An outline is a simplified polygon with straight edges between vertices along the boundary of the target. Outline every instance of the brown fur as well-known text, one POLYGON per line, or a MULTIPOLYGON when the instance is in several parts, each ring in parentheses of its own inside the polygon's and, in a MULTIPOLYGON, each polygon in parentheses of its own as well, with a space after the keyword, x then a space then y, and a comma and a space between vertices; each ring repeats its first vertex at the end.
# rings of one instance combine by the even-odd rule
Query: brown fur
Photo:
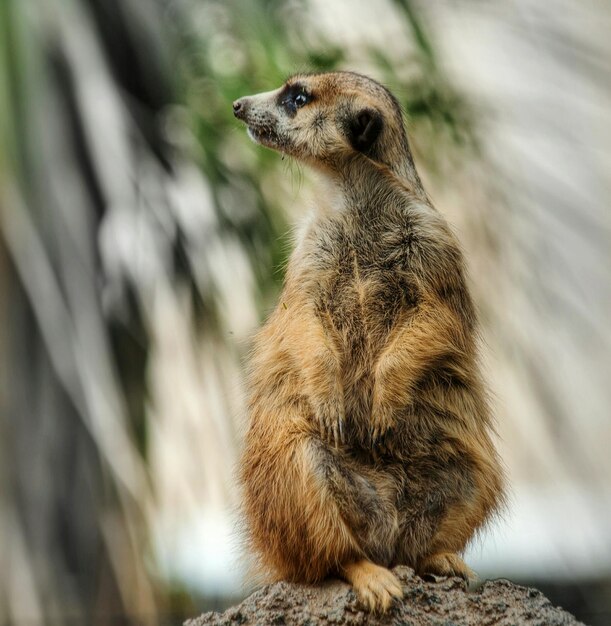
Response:
POLYGON ((279 90, 241 99, 234 104, 235 115, 246 121, 253 139, 316 167, 326 183, 315 212, 298 237, 279 304, 256 337, 250 367, 250 420, 239 473, 244 492, 243 505, 250 541, 264 569, 276 577, 312 583, 334 574, 348 578, 367 607, 385 610, 402 589, 388 567, 409 564, 423 574, 472 576, 459 554, 503 501, 503 475, 490 435, 492 427, 489 407, 477 363, 475 311, 467 288, 461 251, 444 218, 429 203, 413 164, 399 106, 388 90, 364 76, 342 73, 294 76, 279 90))

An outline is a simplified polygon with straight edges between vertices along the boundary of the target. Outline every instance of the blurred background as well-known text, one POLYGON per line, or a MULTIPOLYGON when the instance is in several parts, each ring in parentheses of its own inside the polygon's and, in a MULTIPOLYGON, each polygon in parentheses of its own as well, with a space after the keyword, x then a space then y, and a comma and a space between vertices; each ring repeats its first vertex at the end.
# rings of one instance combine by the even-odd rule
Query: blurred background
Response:
POLYGON ((3 0, 0 4, 0 625, 177 624, 201 611, 230 605, 248 593, 235 526, 237 496, 233 474, 244 424, 243 363, 251 335, 273 306, 290 246, 289 227, 312 201, 311 175, 296 164, 251 143, 232 115, 231 103, 236 97, 278 87, 290 73, 340 68, 368 73, 396 93, 405 111, 417 163, 433 201, 453 224, 467 252, 472 286, 482 318, 486 372, 494 395, 501 449, 512 484, 509 509, 469 551, 468 561, 484 577, 503 577, 535 586, 590 625, 611 624, 611 5, 603 0, 564 1, 398 0, 3 0))

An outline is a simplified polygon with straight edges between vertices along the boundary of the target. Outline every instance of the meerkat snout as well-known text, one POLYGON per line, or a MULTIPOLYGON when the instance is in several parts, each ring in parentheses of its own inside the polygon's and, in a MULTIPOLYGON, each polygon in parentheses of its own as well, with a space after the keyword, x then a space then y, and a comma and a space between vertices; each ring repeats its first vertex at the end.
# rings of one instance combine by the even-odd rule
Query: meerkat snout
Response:
POLYGON ((233 108, 234 116, 239 119, 242 119, 244 115, 245 111, 244 99, 242 98, 233 102, 233 108))

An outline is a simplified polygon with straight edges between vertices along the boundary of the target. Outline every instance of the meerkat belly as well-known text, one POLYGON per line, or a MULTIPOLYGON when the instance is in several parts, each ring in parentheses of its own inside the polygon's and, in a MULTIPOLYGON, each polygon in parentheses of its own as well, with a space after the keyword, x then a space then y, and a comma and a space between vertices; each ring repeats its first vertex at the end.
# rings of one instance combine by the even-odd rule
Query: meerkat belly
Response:
POLYGON ((337 337, 342 360, 343 380, 347 410, 355 415, 369 412, 370 406, 374 367, 405 305, 404 289, 398 283, 395 276, 377 271, 371 272, 362 271, 334 283, 327 297, 329 316, 337 337))

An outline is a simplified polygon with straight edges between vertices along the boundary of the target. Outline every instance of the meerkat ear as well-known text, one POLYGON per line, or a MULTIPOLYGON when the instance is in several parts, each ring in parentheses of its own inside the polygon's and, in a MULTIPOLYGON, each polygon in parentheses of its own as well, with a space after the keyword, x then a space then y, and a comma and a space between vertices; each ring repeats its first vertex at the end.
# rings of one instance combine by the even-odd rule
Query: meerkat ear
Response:
POLYGON ((348 123, 348 138, 353 148, 364 153, 368 152, 382 131, 383 123, 381 114, 373 109, 361 109, 353 114, 348 123))

